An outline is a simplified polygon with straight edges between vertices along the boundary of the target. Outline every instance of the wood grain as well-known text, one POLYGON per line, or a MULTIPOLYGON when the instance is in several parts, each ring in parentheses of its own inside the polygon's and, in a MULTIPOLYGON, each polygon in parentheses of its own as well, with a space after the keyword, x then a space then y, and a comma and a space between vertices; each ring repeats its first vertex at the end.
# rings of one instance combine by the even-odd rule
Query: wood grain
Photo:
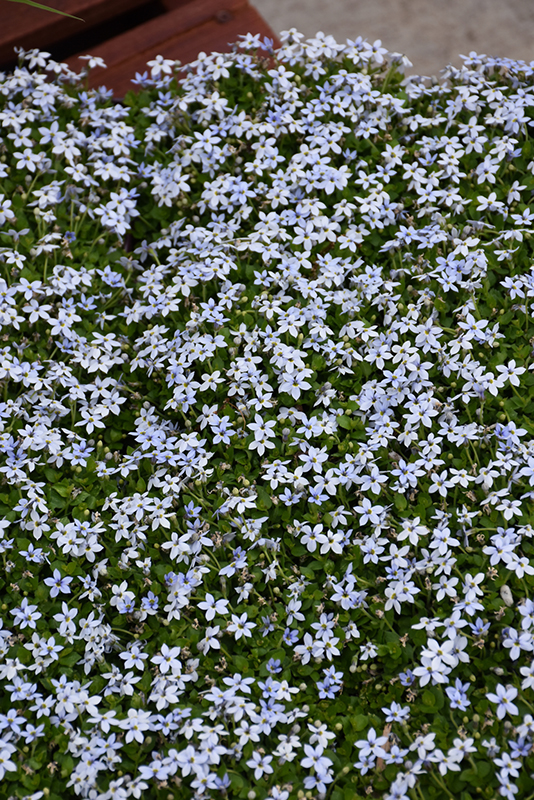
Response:
POLYGON ((82 18, 83 22, 17 3, 2 2, 0 32, 0 63, 8 63, 14 59, 14 46, 20 46, 26 49, 37 48, 44 49, 57 42, 76 34, 82 33, 93 26, 109 20, 146 3, 147 0, 85 0, 49 0, 54 8, 82 18))
MULTIPOLYGON (((147 71, 147 61, 153 59, 158 54, 171 59, 179 59, 184 65, 196 59, 199 52, 228 52, 241 34, 254 33, 274 39, 275 47, 280 45, 272 31, 255 9, 244 0, 193 0, 186 5, 164 15, 92 49, 91 54, 102 57, 107 65, 107 70, 97 69, 91 76, 91 86, 104 85, 115 90, 117 96, 122 96, 128 91, 137 87, 130 82, 137 72, 142 73, 147 71)), ((75 57, 66 60, 73 69, 79 69, 79 61, 75 57)))
MULTIPOLYGON (((90 87, 103 85, 113 89, 116 96, 120 97, 136 86, 130 82, 137 72, 142 73, 147 70, 146 63, 157 55, 187 63, 196 59, 199 52, 228 52, 241 34, 252 33, 273 39, 276 47, 280 44, 267 24, 247 0, 160 0, 156 8, 163 13, 115 36, 64 59, 74 70, 79 71, 82 65, 79 56, 89 54, 103 58, 108 68, 93 70, 90 77, 90 87)), ((53 51, 55 45, 69 48, 69 36, 80 47, 80 33, 85 31, 88 37, 96 25, 111 25, 120 15, 137 10, 138 15, 147 7, 147 0, 50 0, 54 7, 82 17, 84 23, 18 4, 3 3, 0 31, 0 64, 14 62, 14 46, 21 46, 25 49, 38 48, 53 51)))

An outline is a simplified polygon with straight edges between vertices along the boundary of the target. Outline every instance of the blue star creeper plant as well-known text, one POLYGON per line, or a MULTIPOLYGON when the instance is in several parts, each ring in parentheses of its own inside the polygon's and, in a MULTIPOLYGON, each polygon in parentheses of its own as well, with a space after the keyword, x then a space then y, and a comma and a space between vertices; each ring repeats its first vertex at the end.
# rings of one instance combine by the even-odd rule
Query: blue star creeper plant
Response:
POLYGON ((0 556, 0 796, 6 798, 302 800, 532 798, 534 723, 534 359, 532 197, 534 190, 534 64, 470 54, 461 69, 445 68, 439 81, 402 74, 408 59, 361 39, 340 44, 322 34, 307 40, 294 30, 283 33, 279 51, 248 34, 227 54, 203 54, 185 68, 159 55, 121 102, 108 89, 84 89, 87 74, 100 60, 87 56, 80 75, 38 51, 20 52, 20 67, 0 77, 0 556))

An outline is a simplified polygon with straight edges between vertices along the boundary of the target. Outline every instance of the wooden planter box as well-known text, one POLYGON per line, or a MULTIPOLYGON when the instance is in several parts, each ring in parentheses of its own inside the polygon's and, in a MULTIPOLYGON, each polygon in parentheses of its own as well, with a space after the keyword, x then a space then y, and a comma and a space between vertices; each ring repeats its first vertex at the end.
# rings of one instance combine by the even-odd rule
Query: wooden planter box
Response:
POLYGON ((16 64, 15 45, 26 49, 37 48, 49 52, 57 61, 65 61, 78 72, 83 64, 77 56, 89 54, 103 58, 108 68, 91 71, 90 86, 106 85, 120 97, 136 86, 130 82, 137 72, 142 73, 147 70, 146 63, 157 55, 179 60, 185 64, 195 59, 199 52, 228 51, 240 34, 252 33, 273 39, 276 47, 279 43, 267 24, 246 0, 130 0, 45 0, 58 9, 82 18, 82 22, 16 3, 3 2, 0 32, 0 70, 7 70, 16 64))

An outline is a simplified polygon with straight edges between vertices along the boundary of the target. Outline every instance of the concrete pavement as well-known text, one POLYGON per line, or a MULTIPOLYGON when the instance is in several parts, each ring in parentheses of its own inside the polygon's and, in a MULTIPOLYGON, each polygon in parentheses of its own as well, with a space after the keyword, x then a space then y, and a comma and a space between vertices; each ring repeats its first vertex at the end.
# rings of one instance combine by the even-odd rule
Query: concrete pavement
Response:
POLYGON ((276 33, 294 26, 308 37, 313 36, 320 30, 333 36, 340 42, 362 36, 372 42, 378 38, 391 51, 403 52, 415 66, 407 72, 429 75, 438 75, 440 70, 449 63, 460 65, 459 53, 466 55, 471 51, 529 61, 534 60, 534 0, 249 0, 276 33))

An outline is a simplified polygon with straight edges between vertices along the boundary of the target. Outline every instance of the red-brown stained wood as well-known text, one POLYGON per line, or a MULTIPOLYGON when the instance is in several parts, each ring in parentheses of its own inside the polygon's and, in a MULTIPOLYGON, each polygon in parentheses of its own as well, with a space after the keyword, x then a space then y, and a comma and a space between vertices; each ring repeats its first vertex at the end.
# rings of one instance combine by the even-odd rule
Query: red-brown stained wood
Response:
MULTIPOLYGON (((252 33, 274 38, 275 46, 280 46, 272 31, 259 14, 244 0, 194 0, 186 5, 148 22, 91 50, 91 55, 103 57, 108 69, 96 69, 91 76, 91 86, 104 85, 115 90, 117 96, 123 96, 128 90, 137 88, 130 82, 137 72, 142 73, 147 70, 146 63, 158 54, 170 59, 178 59, 184 64, 194 60, 201 51, 209 53, 215 51, 228 52, 241 34, 252 33)), ((75 56, 67 60, 72 69, 79 69, 80 62, 75 56)))
MULTIPOLYGON (((128 90, 137 88, 130 82, 137 72, 143 73, 147 70, 146 63, 159 54, 167 58, 178 59, 184 64, 196 59, 199 52, 228 52, 241 34, 252 33, 273 39, 276 47, 279 42, 267 24, 247 0, 160 0, 160 4, 151 6, 165 11, 160 15, 109 39, 101 44, 94 45, 64 60, 78 72, 83 65, 78 56, 89 54, 102 57, 109 69, 95 69, 90 76, 90 86, 104 85, 114 90, 116 96, 123 96, 128 90)), ((89 35, 94 25, 108 24, 125 13, 141 7, 147 9, 147 0, 49 0, 56 8, 84 18, 84 23, 18 4, 3 3, 0 31, 0 64, 14 61, 14 46, 22 46, 25 50, 35 47, 46 50, 58 42, 68 43, 69 37, 85 32, 89 35)))
POLYGON ((93 49, 92 55, 100 56, 106 58, 106 53, 110 65, 127 60, 131 57, 147 51, 153 52, 153 48, 158 46, 168 38, 185 33, 209 21, 217 21, 217 16, 224 19, 224 11, 234 15, 247 6, 247 0, 193 0, 182 7, 168 12, 122 34, 93 49))
POLYGON ((30 7, 17 3, 1 2, 0 27, 0 63, 6 63, 15 59, 14 46, 20 46, 25 49, 38 48, 44 50, 51 45, 70 36, 81 33, 93 26, 113 18, 146 3, 146 0, 49 0, 50 4, 57 9, 82 18, 83 22, 46 11, 30 7))

